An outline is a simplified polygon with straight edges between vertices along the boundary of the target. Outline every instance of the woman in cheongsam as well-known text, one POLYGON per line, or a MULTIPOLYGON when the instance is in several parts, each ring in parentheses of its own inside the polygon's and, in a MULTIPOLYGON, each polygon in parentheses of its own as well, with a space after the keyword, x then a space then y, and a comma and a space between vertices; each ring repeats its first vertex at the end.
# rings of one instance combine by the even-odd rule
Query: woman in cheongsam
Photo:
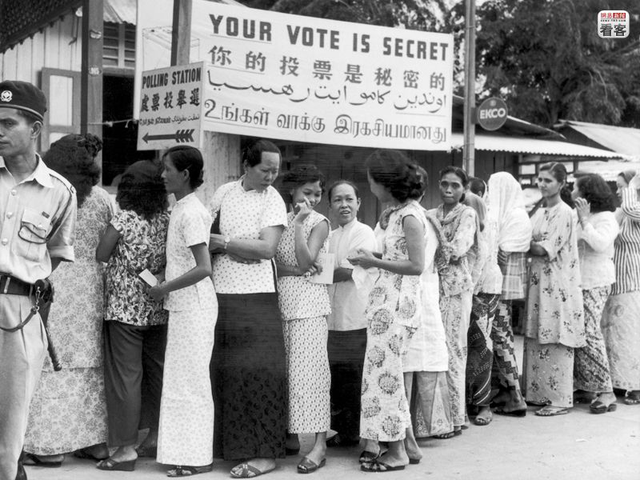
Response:
POLYGON ((362 470, 368 472, 384 472, 404 469, 410 462, 404 443, 407 429, 411 427, 410 411, 405 391, 403 371, 403 358, 407 353, 410 340, 420 324, 422 311, 421 275, 424 269, 426 215, 424 210, 414 198, 418 198, 425 187, 417 167, 401 153, 393 150, 377 150, 367 159, 366 166, 371 191, 381 203, 389 205, 383 214, 380 227, 384 230, 383 250, 380 255, 360 248, 350 262, 365 268, 379 268, 379 274, 371 291, 365 315, 368 319, 367 344, 362 385, 360 436, 368 442, 360 458, 362 470), (389 448, 384 457, 379 457, 379 442, 387 442, 389 448))

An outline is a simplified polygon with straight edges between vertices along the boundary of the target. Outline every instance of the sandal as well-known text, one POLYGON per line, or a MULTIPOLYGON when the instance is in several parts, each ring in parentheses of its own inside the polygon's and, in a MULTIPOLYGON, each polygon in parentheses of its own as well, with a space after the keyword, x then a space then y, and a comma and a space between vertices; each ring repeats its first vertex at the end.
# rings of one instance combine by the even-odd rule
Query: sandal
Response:
POLYGON ((39 456, 30 453, 24 452, 22 459, 23 465, 28 466, 33 466, 47 468, 57 468, 62 465, 62 461, 46 461, 42 460, 39 456))
POLYGON ((625 393, 624 403, 627 405, 636 405, 640 404, 640 393, 636 392, 625 393))
POLYGON ((380 452, 376 453, 365 450, 364 449, 360 455, 359 460, 359 464, 369 463, 374 461, 378 458, 380 457, 380 452))
POLYGON ((167 477, 175 477, 190 476, 194 475, 208 472, 212 471, 213 463, 208 465, 202 466, 193 467, 195 466, 182 466, 178 465, 171 469, 167 470, 167 477))
POLYGON ((462 435, 462 428, 457 428, 450 432, 443 434, 433 435, 433 438, 440 439, 448 439, 453 438, 453 437, 462 435))
POLYGON ((313 461, 307 457, 304 457, 302 461, 298 464, 297 469, 298 473, 305 474, 312 473, 325 466, 326 464, 326 458, 322 459, 318 465, 313 461))
POLYGON ((133 460, 118 462, 114 461, 111 457, 101 461, 95 466, 100 470, 117 471, 134 471, 137 458, 133 460))
POLYGON ((361 465, 361 470, 367 472, 383 473, 384 472, 404 470, 406 465, 392 466, 377 459, 369 463, 365 463, 361 465))
POLYGON ((88 448, 84 448, 82 449, 76 450, 73 454, 76 458, 80 459, 91 460, 97 462, 104 460, 108 458, 108 454, 104 457, 98 457, 94 455, 90 452, 88 448))
POLYGON ((548 417, 562 415, 569 413, 569 408, 559 407, 555 407, 551 405, 548 405, 535 412, 535 415, 539 416, 548 417))
POLYGON ((526 416, 527 412, 527 408, 521 409, 519 409, 508 411, 503 408, 499 407, 493 410, 493 413, 505 416, 522 417, 526 416))
POLYGON ((613 402, 609 404, 597 400, 591 404, 589 408, 591 413, 596 414, 601 414, 616 411, 617 407, 617 403, 613 402))
POLYGON ((242 463, 235 466, 230 472, 231 477, 236 478, 253 478, 260 475, 265 474, 275 469, 275 465, 274 467, 264 471, 262 471, 255 467, 247 463, 242 463))

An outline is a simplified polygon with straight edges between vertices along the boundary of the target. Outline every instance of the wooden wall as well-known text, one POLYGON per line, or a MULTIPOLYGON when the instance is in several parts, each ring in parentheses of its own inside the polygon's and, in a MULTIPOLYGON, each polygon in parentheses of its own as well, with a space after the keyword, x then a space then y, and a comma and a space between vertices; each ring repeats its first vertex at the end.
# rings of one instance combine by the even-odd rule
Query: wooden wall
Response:
POLYGON ((40 74, 43 67, 77 71, 81 71, 81 19, 70 13, 38 33, 0 55, 0 80, 18 80, 27 81, 39 86, 41 85, 40 74))

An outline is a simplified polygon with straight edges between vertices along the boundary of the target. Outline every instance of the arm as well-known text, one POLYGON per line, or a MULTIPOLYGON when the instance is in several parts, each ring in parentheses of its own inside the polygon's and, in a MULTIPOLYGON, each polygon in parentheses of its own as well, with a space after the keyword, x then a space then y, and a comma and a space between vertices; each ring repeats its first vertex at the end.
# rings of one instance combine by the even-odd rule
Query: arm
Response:
POLYGON ((205 243, 189 246, 197 265, 182 275, 168 282, 163 283, 150 288, 149 293, 154 300, 159 300, 164 297, 167 293, 194 285, 207 277, 211 276, 212 270, 209 253, 205 243))
POLYGON ((295 253, 298 264, 301 271, 305 272, 312 267, 329 233, 329 226, 327 221, 323 220, 314 227, 311 232, 307 241, 305 241, 303 230, 303 224, 294 222, 295 228, 295 253))
POLYGON ((121 235, 115 228, 113 225, 109 225, 101 238, 97 248, 96 249, 96 260, 102 262, 108 262, 121 235))
POLYGON ((420 275, 424 269, 424 253, 425 249, 424 236, 424 228, 418 219, 412 216, 406 216, 403 220, 403 225, 408 255, 408 260, 385 260, 377 258, 371 251, 364 249, 357 249, 357 256, 350 259, 351 263, 366 268, 374 267, 384 269, 396 274, 405 275, 420 275))
POLYGON ((351 279, 352 277, 353 269, 346 268, 342 267, 338 267, 334 269, 333 282, 333 283, 337 283, 347 281, 351 279))
MULTIPOLYGON (((242 239, 232 238, 228 245, 226 251, 235 255, 246 259, 257 260, 269 259, 274 258, 280 238, 285 227, 279 225, 264 228, 260 231, 260 235, 258 239, 242 239)), ((210 241, 209 250, 213 252, 218 249, 224 250, 224 235, 210 234, 210 241)))
POLYGON ((529 253, 534 256, 548 256, 548 260, 554 260, 559 252, 563 249, 564 245, 568 242, 572 231, 575 227, 573 214, 571 209, 565 205, 565 208, 558 212, 557 216, 552 217, 546 226, 539 241, 532 240, 529 253))
POLYGON ((321 271, 320 265, 315 263, 321 248, 329 233, 329 226, 327 221, 323 220, 313 228, 307 241, 305 241, 303 230, 303 225, 294 223, 295 233, 294 237, 295 241, 294 249, 298 266, 285 265, 277 262, 278 276, 299 276, 308 273, 314 273, 315 270, 321 271))
POLYGON ((581 219, 582 233, 581 237, 595 252, 603 252, 608 248, 612 246, 619 232, 619 226, 612 214, 609 218, 604 218, 595 224, 595 225, 591 222, 592 218, 581 219))

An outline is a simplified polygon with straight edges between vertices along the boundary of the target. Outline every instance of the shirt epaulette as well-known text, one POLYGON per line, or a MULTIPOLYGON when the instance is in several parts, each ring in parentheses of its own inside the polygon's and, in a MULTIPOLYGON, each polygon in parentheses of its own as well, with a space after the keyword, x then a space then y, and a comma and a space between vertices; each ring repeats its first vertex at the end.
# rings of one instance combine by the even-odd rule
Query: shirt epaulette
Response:
POLYGON ((76 191, 72 184, 63 176, 57 172, 51 169, 47 169, 49 170, 49 175, 54 179, 56 179, 62 183, 65 187, 72 195, 76 195, 76 191))

